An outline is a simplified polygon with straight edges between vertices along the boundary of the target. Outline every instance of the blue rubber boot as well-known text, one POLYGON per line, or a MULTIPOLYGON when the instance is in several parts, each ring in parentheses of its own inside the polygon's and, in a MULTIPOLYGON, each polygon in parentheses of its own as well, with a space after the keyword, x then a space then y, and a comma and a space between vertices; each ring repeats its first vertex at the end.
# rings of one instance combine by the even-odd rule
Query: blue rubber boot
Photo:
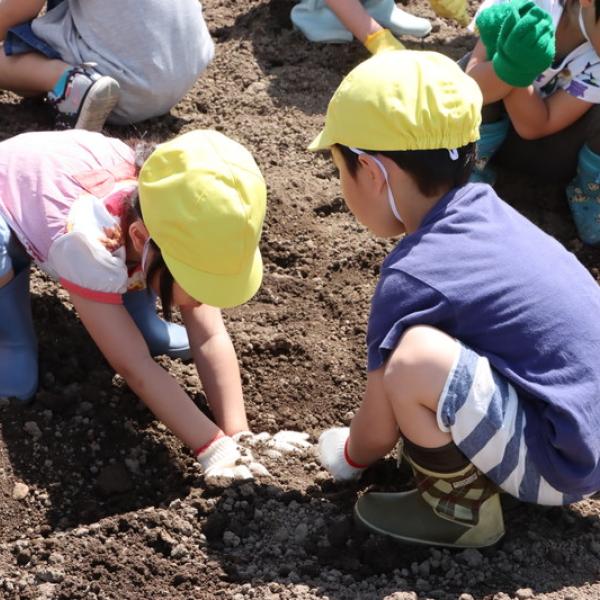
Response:
POLYGON ((363 0, 363 4, 365 9, 374 20, 382 26, 389 29, 395 36, 409 35, 417 37, 423 37, 429 34, 432 27, 430 22, 426 19, 411 14, 399 8, 393 0, 363 0))
POLYGON ((569 184, 566 189, 567 198, 580 239, 586 244, 595 245, 600 244, 600 156, 592 152, 585 144, 579 154, 577 173, 575 177, 569 184))
POLYGON ((37 341, 33 325, 29 289, 29 265, 19 271, 11 281, 0 289, 0 397, 12 397, 24 402, 30 400, 34 395, 38 386, 38 358, 37 341))
POLYGON ((480 138, 476 144, 476 163, 470 178, 471 182, 487 183, 493 185, 495 181, 496 175, 493 169, 488 166, 488 162, 500 147, 504 141, 507 135, 509 127, 509 123, 508 119, 503 119, 492 123, 485 123, 480 126, 480 138))
POLYGON ((308 40, 313 42, 334 43, 347 43, 353 41, 353 36, 351 32, 347 30, 334 13, 329 9, 324 0, 301 0, 292 10, 290 15, 293 25, 303 33, 308 40))
POLYGON ((144 290, 128 292, 123 295, 124 305, 142 333, 148 345, 150 352, 153 356, 163 354, 167 355, 172 358, 189 359, 192 355, 186 330, 182 325, 166 322, 156 314, 156 294, 144 290))

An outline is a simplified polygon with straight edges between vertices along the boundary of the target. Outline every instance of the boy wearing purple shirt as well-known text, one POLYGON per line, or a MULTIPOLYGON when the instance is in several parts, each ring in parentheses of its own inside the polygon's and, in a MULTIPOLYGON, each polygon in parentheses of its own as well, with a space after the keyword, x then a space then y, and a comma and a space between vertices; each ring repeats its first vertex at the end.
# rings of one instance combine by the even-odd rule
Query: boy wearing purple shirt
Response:
POLYGON ((550 505, 568 504, 600 489, 600 318, 600 288, 573 255, 497 197, 486 184, 467 184, 474 162, 474 148, 480 120, 481 96, 477 85, 448 58, 429 52, 391 51, 374 56, 354 69, 338 88, 329 106, 324 129, 311 146, 312 150, 329 149, 339 169, 344 198, 355 217, 376 235, 391 237, 406 234, 384 262, 371 307, 368 330, 368 377, 364 398, 350 428, 333 428, 322 433, 318 447, 322 463, 338 481, 357 478, 367 466, 388 453, 403 437, 404 455, 414 471, 417 489, 395 494, 370 493, 361 497, 354 508, 357 519, 372 530, 406 541, 461 547, 481 547, 493 544, 505 534, 499 496, 500 489, 524 501, 550 505))

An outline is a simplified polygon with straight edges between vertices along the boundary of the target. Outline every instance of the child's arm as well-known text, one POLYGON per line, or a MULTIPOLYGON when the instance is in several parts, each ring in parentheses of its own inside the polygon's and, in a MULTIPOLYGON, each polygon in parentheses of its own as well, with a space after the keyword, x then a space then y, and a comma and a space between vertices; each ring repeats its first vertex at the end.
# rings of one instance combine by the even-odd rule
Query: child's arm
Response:
POLYGON ((363 45, 368 36, 378 31, 382 28, 367 12, 362 5, 359 0, 325 0, 330 9, 332 10, 343 24, 363 45))
POLYGON ((226 329, 219 309, 205 304, 194 308, 181 307, 181 312, 187 331, 197 369, 210 406, 217 423, 227 435, 233 435, 239 432, 248 430, 243 398, 239 366, 234 348, 226 329))
POLYGON ((219 432, 219 428, 203 414, 173 378, 159 365, 151 357, 143 337, 126 310, 122 305, 114 305, 95 302, 72 293, 71 300, 82 322, 111 366, 123 377, 129 386, 157 417, 184 443, 192 450, 196 450, 210 442, 219 432))
POLYGON ((494 70, 492 62, 487 59, 487 52, 485 47, 481 40, 478 40, 466 68, 466 73, 476 80, 481 90, 483 97, 483 104, 486 105, 504 99, 514 88, 499 78, 494 70))
POLYGON ((544 100, 531 85, 526 88, 513 88, 509 94, 504 98, 504 104, 516 132, 524 139, 535 139, 547 136, 562 130, 568 127, 580 118, 592 107, 592 103, 580 99, 563 90, 558 90, 544 100))
POLYGON ((390 404, 383 393, 383 380, 384 366, 368 373, 365 395, 357 413, 352 420, 350 428, 334 428, 326 430, 319 438, 319 457, 324 467, 332 474, 333 478, 340 481, 357 479, 365 468, 386 455, 392 450, 400 437, 396 419, 390 404), (386 429, 382 429, 382 423, 386 429))

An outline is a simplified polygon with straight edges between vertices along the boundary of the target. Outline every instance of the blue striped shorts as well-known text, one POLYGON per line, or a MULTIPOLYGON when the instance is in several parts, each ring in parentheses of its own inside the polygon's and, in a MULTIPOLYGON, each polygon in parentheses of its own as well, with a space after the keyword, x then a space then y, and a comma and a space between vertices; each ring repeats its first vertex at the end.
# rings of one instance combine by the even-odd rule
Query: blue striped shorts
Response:
POLYGON ((437 420, 440 429, 451 434, 454 442, 479 470, 483 472, 503 490, 523 501, 546 505, 562 505, 582 500, 581 496, 566 495, 552 487, 542 476, 530 457, 524 435, 526 416, 516 391, 506 378, 492 368, 488 360, 460 343, 460 351, 447 380, 438 405, 437 420))

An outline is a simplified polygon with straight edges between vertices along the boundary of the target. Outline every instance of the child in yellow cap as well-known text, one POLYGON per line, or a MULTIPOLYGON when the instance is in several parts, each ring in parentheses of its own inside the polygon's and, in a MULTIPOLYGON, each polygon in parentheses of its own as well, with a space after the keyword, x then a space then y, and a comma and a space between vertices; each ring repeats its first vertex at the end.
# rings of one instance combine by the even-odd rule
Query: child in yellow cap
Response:
POLYGON ((371 493, 361 496, 355 506, 356 518, 370 529, 404 541, 460 547, 482 547, 496 543, 504 533, 499 489, 527 502, 555 505, 570 503, 600 489, 600 440, 596 432, 600 416, 600 312, 600 288, 574 256, 501 200, 487 184, 468 182, 474 163, 482 99, 478 84, 449 59, 433 52, 394 51, 378 54, 356 67, 342 82, 329 104, 324 128, 311 145, 310 150, 330 150, 339 171, 343 196, 354 217, 376 235, 386 237, 403 236, 381 266, 380 277, 372 299, 367 335, 368 371, 365 396, 349 428, 334 428, 323 432, 318 443, 321 462, 337 481, 354 479, 403 439, 404 456, 414 471, 417 489, 401 493, 371 493))
MULTIPOLYGON (((248 430, 238 364, 219 309, 243 304, 257 292, 262 278, 262 263, 258 245, 266 207, 266 187, 260 172, 250 153, 238 143, 215 131, 192 131, 158 146, 138 169, 135 151, 121 141, 82 130, 28 133, 0 142, 0 302, 0 395, 27 401, 35 394, 38 383, 38 355, 29 301, 28 267, 31 257, 41 269, 58 280, 68 292, 79 317, 105 357, 138 396, 196 455, 208 479, 250 478, 255 473, 266 474, 265 468, 248 454, 243 459, 236 441, 251 445, 257 440, 248 430), (151 343, 123 303, 128 293, 137 290, 141 294, 159 293, 166 318, 170 319, 173 305, 179 307, 191 349, 215 422, 208 419, 179 385, 151 356, 151 343)), ((281 432, 273 437, 262 435, 259 441, 284 452, 308 446, 305 435, 294 432, 281 432)))
MULTIPOLYGON (((431 25, 428 20, 413 15, 399 8, 393 0, 302 0, 292 9, 291 18, 293 23, 310 41, 335 43, 350 42, 355 36, 372 53, 385 49, 403 49, 402 45, 395 36, 411 35, 417 37, 424 37, 430 33, 431 25)), ((456 20, 462 26, 467 25, 468 21, 466 0, 430 0, 430 5, 438 16, 456 20)))

